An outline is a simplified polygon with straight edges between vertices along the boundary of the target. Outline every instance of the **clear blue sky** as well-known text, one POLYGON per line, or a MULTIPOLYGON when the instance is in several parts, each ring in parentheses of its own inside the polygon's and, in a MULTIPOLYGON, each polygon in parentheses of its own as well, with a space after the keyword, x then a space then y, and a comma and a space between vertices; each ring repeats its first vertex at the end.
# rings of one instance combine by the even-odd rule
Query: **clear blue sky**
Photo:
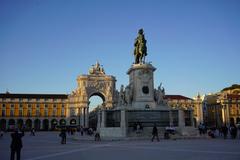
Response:
POLYGON ((109 1, 101 0, 34 0, 22 1, 0 0, 0 92, 8 91, 15 93, 69 93, 77 87, 76 80, 78 75, 87 73, 90 66, 98 60, 104 67, 107 74, 116 76, 118 89, 121 84, 128 85, 128 78, 126 72, 133 62, 133 44, 139 28, 144 28, 148 51, 147 61, 151 61, 156 68, 155 75, 155 86, 162 82, 167 94, 179 94, 191 97, 197 94, 197 92, 203 93, 216 92, 234 83, 240 83, 240 0, 156 0, 135 0, 113 0, 109 1))

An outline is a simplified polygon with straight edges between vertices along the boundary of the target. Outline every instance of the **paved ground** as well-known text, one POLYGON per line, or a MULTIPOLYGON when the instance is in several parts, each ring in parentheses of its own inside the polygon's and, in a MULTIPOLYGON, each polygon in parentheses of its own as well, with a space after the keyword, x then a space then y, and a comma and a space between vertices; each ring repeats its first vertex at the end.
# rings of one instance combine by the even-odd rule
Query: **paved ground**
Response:
MULTIPOLYGON (((111 141, 108 140, 100 142, 95 142, 92 137, 84 136, 77 140, 73 137, 69 137, 66 145, 60 145, 60 139, 57 132, 38 132, 35 137, 29 135, 29 133, 26 133, 23 139, 24 147, 22 151, 22 159, 27 160, 73 160, 77 159, 82 160, 97 160, 95 159, 111 160, 177 160, 240 160, 240 139, 233 140, 229 139, 225 140, 221 139, 196 139, 174 140, 162 140, 159 142, 150 142, 149 140, 111 141)), ((9 133, 4 135, 4 137, 0 139, 0 160, 9 160, 10 151, 9 147, 11 139, 9 133)))

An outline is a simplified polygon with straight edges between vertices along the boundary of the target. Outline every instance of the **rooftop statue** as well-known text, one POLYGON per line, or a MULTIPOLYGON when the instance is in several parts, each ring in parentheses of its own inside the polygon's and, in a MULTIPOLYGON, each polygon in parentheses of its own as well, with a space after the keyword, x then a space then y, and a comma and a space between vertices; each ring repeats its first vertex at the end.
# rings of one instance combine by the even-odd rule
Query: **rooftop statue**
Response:
POLYGON ((95 65, 92 65, 92 68, 89 69, 89 74, 105 74, 104 68, 100 66, 99 62, 97 61, 95 65))
POLYGON ((147 41, 145 39, 143 32, 144 32, 143 29, 139 29, 138 33, 138 37, 135 40, 134 46, 135 46, 134 52, 135 60, 135 64, 144 63, 145 63, 145 56, 147 56, 147 48, 146 43, 147 41))

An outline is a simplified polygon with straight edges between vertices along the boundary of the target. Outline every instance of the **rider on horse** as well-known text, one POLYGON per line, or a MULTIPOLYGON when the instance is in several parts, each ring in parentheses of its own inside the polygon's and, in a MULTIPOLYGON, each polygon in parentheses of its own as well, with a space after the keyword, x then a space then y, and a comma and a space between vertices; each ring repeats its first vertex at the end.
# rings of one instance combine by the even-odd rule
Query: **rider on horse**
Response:
POLYGON ((146 42, 143 32, 143 29, 140 29, 138 32, 138 36, 135 40, 134 46, 135 46, 134 52, 135 60, 135 64, 141 63, 145 63, 145 56, 147 56, 147 49, 146 44, 147 40, 146 42))

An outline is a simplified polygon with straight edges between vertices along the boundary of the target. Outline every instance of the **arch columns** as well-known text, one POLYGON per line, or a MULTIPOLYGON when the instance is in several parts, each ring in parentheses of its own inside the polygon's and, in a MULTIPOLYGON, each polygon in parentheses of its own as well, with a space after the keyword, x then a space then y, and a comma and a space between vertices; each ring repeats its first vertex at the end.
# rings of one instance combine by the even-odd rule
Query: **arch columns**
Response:
POLYGON ((85 128, 86 127, 90 126, 88 124, 89 110, 89 107, 85 107, 84 110, 85 115, 84 120, 85 118, 84 123, 85 128))
POLYGON ((84 127, 84 108, 82 106, 80 109, 80 125, 84 127))

